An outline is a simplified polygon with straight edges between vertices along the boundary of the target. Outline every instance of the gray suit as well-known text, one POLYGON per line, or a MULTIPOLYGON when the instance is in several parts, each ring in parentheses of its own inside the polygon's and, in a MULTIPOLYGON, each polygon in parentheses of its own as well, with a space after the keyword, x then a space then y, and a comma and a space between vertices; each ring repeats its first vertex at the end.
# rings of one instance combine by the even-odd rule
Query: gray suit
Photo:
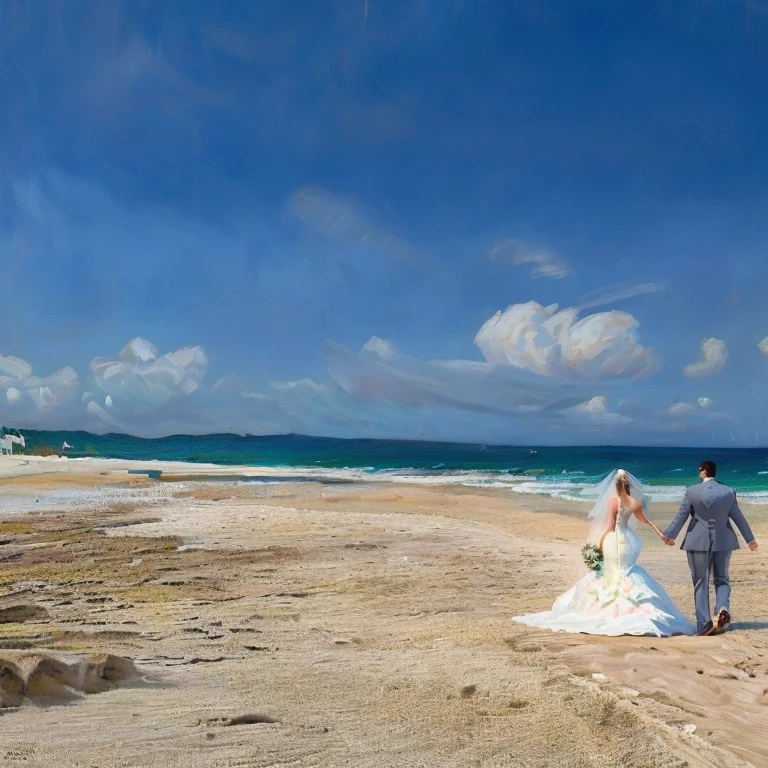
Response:
POLYGON ((737 537, 731 525, 732 520, 748 543, 755 538, 737 502, 735 492, 730 488, 712 479, 687 488, 685 496, 677 514, 665 532, 666 537, 675 539, 689 517, 690 522, 681 547, 687 554, 693 582, 697 624, 697 629, 701 632, 711 619, 709 587, 710 572, 713 574, 716 594, 716 610, 729 609, 730 588, 728 568, 732 551, 739 548, 737 537))

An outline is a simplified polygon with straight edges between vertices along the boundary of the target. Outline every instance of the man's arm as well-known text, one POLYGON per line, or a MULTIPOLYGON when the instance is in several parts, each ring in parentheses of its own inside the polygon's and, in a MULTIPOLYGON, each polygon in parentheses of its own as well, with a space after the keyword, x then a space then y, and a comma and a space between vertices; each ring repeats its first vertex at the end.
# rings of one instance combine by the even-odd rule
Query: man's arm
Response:
POLYGON ((686 489, 686 491, 678 512, 673 520, 664 532, 664 536, 673 540, 677 537, 686 521, 691 514, 693 509, 686 489))
POLYGON ((733 520, 744 539, 747 543, 752 551, 757 548, 757 545, 750 527, 739 506, 736 497, 735 492, 733 496, 733 501, 729 511, 729 517, 733 520))

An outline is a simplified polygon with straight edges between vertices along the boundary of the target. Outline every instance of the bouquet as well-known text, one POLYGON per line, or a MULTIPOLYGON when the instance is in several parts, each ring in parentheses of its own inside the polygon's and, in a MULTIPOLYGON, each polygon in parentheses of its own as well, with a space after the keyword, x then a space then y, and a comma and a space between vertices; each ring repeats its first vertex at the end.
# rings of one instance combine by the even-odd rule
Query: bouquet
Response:
POLYGON ((601 571, 604 559, 603 554, 600 548, 594 544, 586 544, 582 549, 582 556, 585 563, 589 569, 598 573, 601 571))

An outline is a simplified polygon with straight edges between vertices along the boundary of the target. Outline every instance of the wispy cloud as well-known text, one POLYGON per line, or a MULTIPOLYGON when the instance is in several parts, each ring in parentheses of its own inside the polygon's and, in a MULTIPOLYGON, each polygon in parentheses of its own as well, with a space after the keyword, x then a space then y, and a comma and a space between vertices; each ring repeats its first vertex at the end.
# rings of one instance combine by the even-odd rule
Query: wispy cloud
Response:
POLYGON ((671 415, 678 415, 687 414, 695 412, 697 406, 692 403, 683 401, 679 401, 672 404, 668 409, 668 413, 671 415))
POLYGON ((696 362, 686 365, 683 370, 683 374, 687 377, 692 378, 702 378, 712 376, 721 371, 728 357, 728 351, 726 341, 714 338, 705 338, 701 343, 699 359, 696 362))
POLYGON ((291 196, 290 207, 297 218, 318 235, 349 246, 361 247, 382 252, 395 259, 414 264, 423 264, 424 258, 414 247, 390 233, 369 224, 348 205, 327 191, 315 186, 305 185, 298 190, 291 196))
POLYGON ((494 243, 489 250, 489 258, 497 263, 510 264, 516 267, 529 266, 531 278, 540 278, 561 279, 570 275, 571 271, 566 263, 547 250, 533 248, 519 240, 507 238, 494 243))
POLYGON ((581 310, 592 309, 618 303, 638 296, 661 292, 665 289, 665 282, 653 281, 655 282, 633 283, 625 282, 607 286, 584 296, 577 306, 581 310))

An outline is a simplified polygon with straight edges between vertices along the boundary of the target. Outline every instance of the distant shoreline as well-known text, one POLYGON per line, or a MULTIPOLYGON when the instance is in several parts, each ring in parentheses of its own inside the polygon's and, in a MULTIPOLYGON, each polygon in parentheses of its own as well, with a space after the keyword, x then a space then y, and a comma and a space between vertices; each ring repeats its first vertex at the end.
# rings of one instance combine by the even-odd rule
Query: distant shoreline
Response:
MULTIPOLYGON (((49 475, 56 475, 70 483, 80 480, 90 485, 103 481, 113 483, 121 478, 126 482, 140 480, 162 482, 194 481, 260 483, 313 482, 329 484, 395 484, 437 488, 441 487, 494 490, 522 497, 545 497, 568 502, 592 502, 600 477, 587 477, 580 473, 566 473, 543 476, 536 471, 518 474, 480 470, 444 470, 384 469, 296 465, 242 464, 222 464, 211 462, 170 461, 161 459, 75 458, 52 456, 0 456, 0 481, 11 482, 15 479, 49 475)), ((648 483, 647 487, 654 503, 679 503, 686 484, 679 482, 673 485, 648 483)), ((739 497, 747 504, 768 504, 768 480, 763 487, 739 492, 739 497)))
POLYGON ((39 437, 46 436, 82 436, 86 439, 101 439, 124 438, 146 442, 155 442, 169 440, 196 440, 210 438, 220 438, 267 441, 285 441, 289 440, 314 441, 318 443, 363 443, 396 445, 411 444, 442 446, 466 446, 482 448, 521 450, 540 450, 545 449, 568 450, 600 450, 695 451, 707 453, 722 453, 748 451, 768 453, 768 445, 758 447, 753 444, 735 445, 697 445, 598 443, 559 444, 555 443, 527 443, 467 441, 397 437, 339 437, 323 435, 309 435, 297 432, 257 434, 233 432, 189 433, 174 433, 166 435, 136 435, 124 432, 111 432, 95 433, 84 430, 44 430, 12 426, 8 428, 17 429, 27 436, 39 437))

